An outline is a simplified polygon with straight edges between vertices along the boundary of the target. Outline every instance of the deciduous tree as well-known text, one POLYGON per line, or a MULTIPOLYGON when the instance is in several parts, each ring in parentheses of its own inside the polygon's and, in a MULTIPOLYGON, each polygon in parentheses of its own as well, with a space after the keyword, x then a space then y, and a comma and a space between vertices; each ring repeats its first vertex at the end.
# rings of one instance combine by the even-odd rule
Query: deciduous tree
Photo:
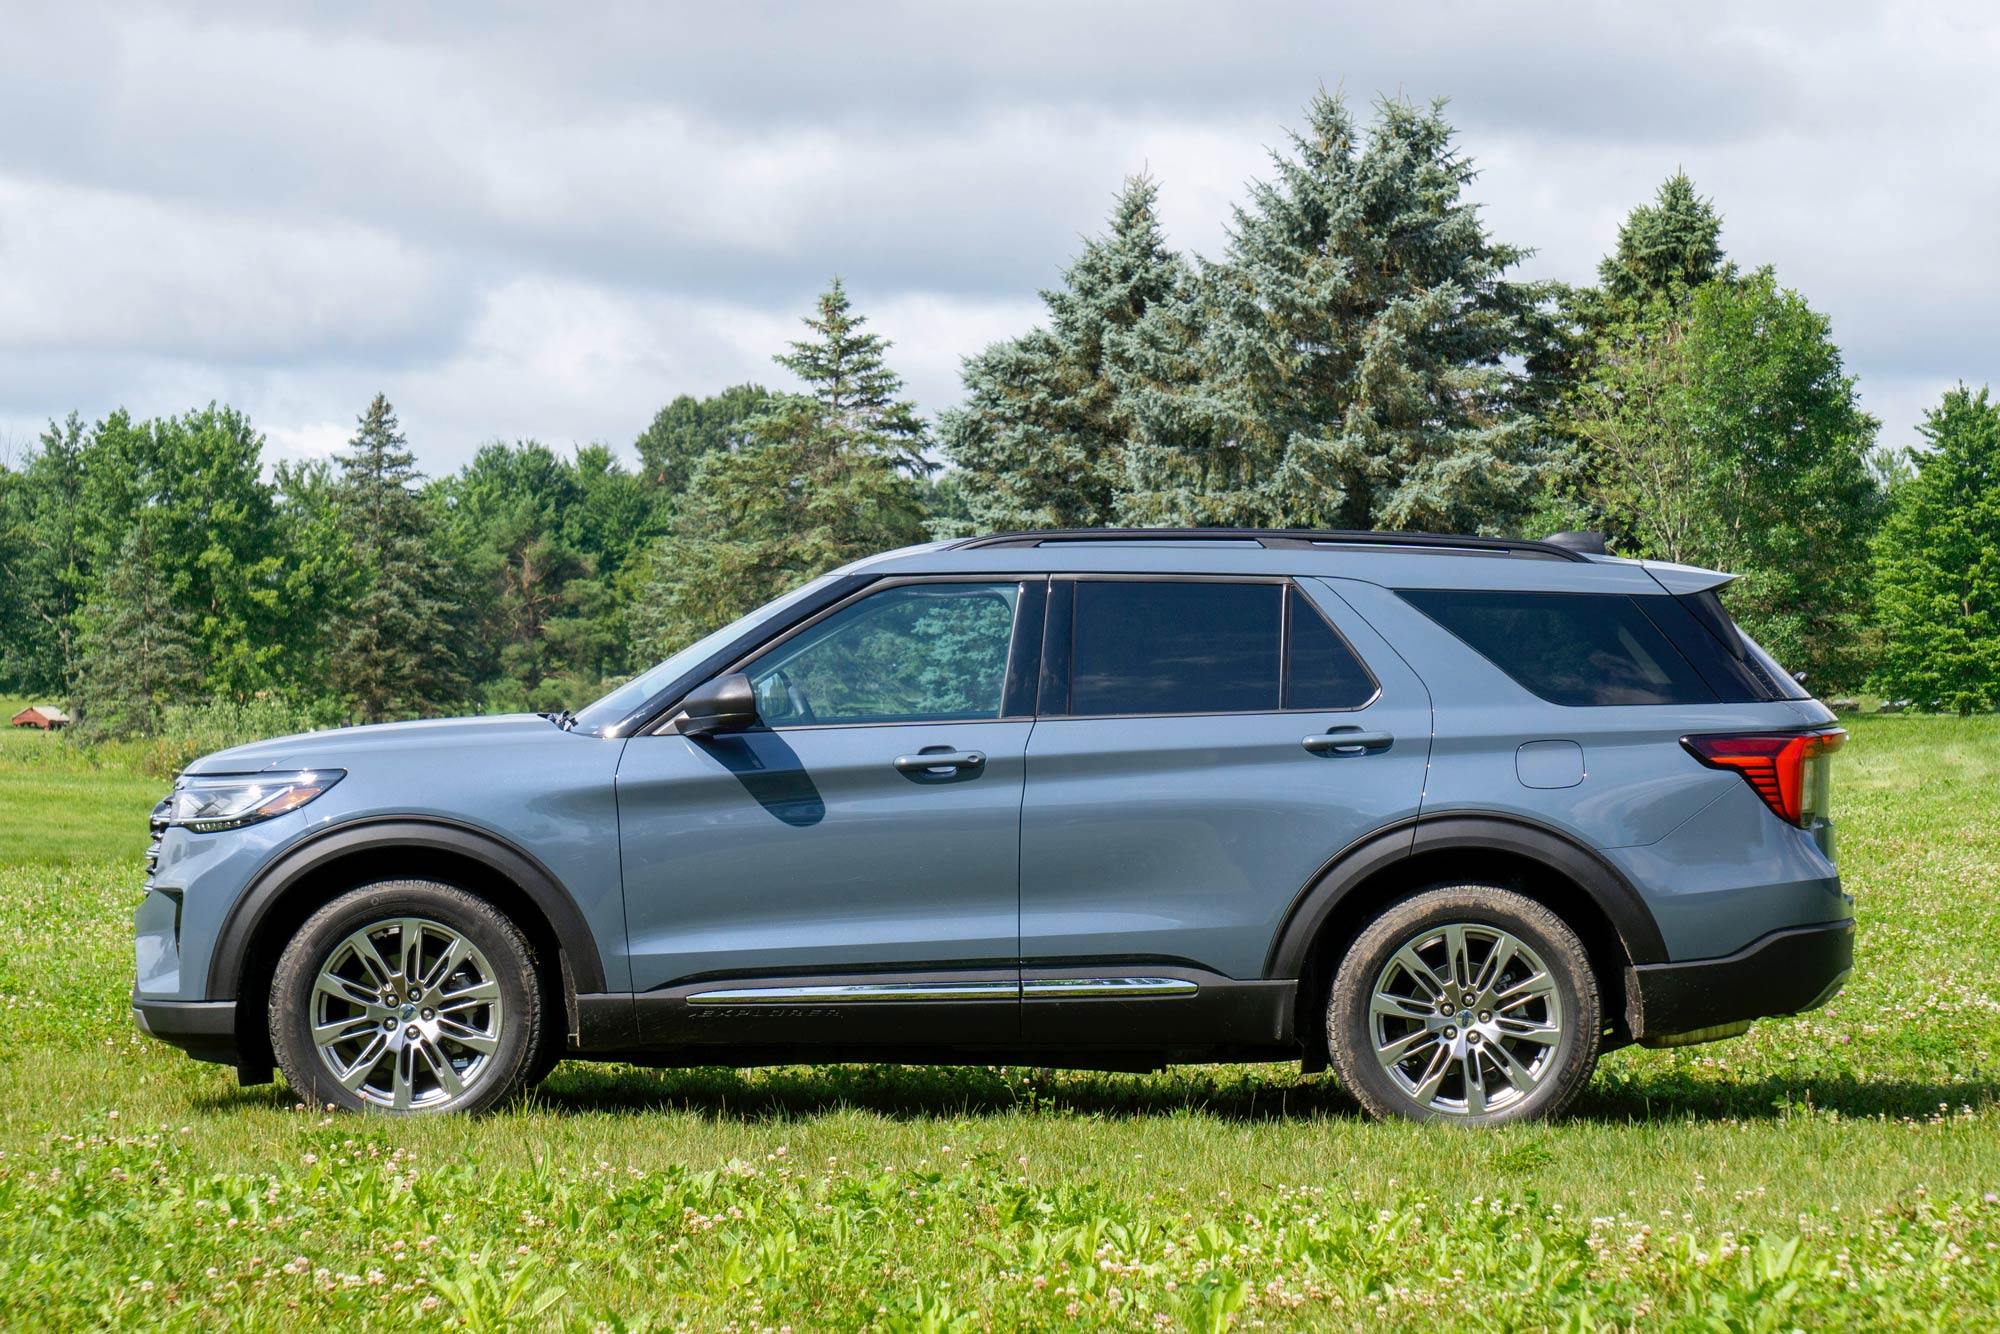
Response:
POLYGON ((2000 407, 1983 387, 1975 393, 1961 385, 1945 394, 1920 429, 1930 448, 1912 454, 1916 474, 1900 486, 1875 548, 1876 600, 1882 623, 1882 651, 1874 673, 1874 687, 1893 698, 1907 698, 1921 708, 1969 713, 2000 708, 2000 407))

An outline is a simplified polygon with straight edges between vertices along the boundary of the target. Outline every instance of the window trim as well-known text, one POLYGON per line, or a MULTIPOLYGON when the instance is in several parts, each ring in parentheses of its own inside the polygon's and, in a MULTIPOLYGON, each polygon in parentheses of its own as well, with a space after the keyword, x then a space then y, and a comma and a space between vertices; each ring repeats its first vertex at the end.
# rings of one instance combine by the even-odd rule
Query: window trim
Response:
MULTIPOLYGON (((760 733, 895 727, 979 725, 1032 721, 1034 715, 1013 713, 1020 689, 1016 676, 1016 655, 1040 656, 1041 626, 1028 627, 1024 613, 1033 597, 1032 586, 1046 586, 1050 576, 1043 573, 991 573, 893 576, 872 581, 769 638, 747 648, 703 680, 743 671, 749 664, 865 598, 901 586, 961 583, 996 585, 1015 584, 1019 589, 1010 635, 1006 673, 1003 678, 1002 714, 998 717, 841 722, 830 721, 777 725, 762 724, 745 732, 760 733)), ((681 735, 678 724, 683 714, 678 701, 662 719, 639 735, 681 735)))
POLYGON ((1035 716, 1041 721, 1096 721, 1126 719, 1297 716, 1358 713, 1379 702, 1383 694, 1380 679, 1334 620, 1325 614, 1291 575, 1222 575, 1142 572, 1082 572, 1051 574, 1048 601, 1049 628, 1043 638, 1041 708, 1035 716), (1240 585, 1279 585, 1282 589, 1278 654, 1279 672, 1279 708, 1268 709, 1075 714, 1069 710, 1072 702, 1075 628, 1074 585, 1084 582, 1127 583, 1210 583, 1240 585), (1291 599, 1304 598, 1310 610, 1321 618, 1358 663, 1374 689, 1362 702, 1337 708, 1295 708, 1283 706, 1289 666, 1291 599), (1053 689, 1064 704, 1060 712, 1047 708, 1053 689), (1067 624, 1058 624, 1058 617, 1067 617, 1067 624))

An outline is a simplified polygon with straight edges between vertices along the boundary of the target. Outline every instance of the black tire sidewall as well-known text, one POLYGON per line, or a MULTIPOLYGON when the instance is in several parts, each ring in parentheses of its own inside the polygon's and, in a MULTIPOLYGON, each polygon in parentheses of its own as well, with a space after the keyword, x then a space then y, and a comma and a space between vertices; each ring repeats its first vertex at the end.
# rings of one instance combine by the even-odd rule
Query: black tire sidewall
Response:
POLYGON ((1330 1055, 1340 1079, 1371 1114, 1473 1126, 1543 1119, 1559 1114, 1590 1079, 1601 1044, 1602 1012, 1598 984, 1587 953, 1575 933, 1545 906, 1514 891, 1486 885, 1452 884, 1423 890, 1387 908, 1357 936, 1338 965, 1325 1016, 1330 1055), (1520 1104, 1477 1116, 1456 1115, 1415 1105, 1376 1060, 1368 1006, 1377 977, 1398 948, 1422 932, 1449 923, 1475 923, 1501 928, 1519 937, 1543 959, 1556 983, 1566 1018, 1550 1076, 1520 1104))
POLYGON ((342 1088, 325 1065, 311 1037, 313 988, 319 971, 339 942, 368 924, 398 917, 426 917, 463 934, 492 964, 504 1014, 499 1043, 476 1083, 458 1098, 419 1112, 482 1112, 515 1092, 538 1060, 543 1036, 543 999, 532 951, 517 927, 489 903, 451 885, 424 880, 386 880, 349 890, 311 915, 288 942, 277 966, 269 1010, 271 1044, 288 1083, 310 1107, 393 1113, 342 1088))

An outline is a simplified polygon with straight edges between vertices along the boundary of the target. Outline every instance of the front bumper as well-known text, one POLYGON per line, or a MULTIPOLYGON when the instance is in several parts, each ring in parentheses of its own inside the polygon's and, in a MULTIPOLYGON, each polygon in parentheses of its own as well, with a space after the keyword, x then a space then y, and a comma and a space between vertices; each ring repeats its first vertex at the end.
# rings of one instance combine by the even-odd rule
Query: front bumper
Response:
POLYGON ((1741 1024, 1760 1018, 1793 1014, 1817 1008, 1836 994, 1852 971, 1855 924, 1851 918, 1834 922, 1772 931, 1733 954, 1712 959, 1638 966, 1632 970, 1627 1019, 1633 1038, 1643 1041, 1741 1024))
POLYGON ((236 1027, 236 1003, 232 1001, 161 1001, 142 997, 135 991, 132 1001, 134 1019, 140 1031, 154 1038, 180 1048, 195 1059, 233 1066, 240 1064, 236 1027))

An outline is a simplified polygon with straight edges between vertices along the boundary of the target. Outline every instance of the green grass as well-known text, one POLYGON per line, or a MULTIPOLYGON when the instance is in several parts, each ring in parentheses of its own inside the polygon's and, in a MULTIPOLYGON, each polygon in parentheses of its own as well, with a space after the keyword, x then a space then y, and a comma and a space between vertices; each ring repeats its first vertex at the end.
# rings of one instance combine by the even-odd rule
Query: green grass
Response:
MULTIPOLYGON (((1280 1067, 1195 1069, 1151 1077, 846 1067, 737 1074, 564 1065, 532 1104, 473 1122, 327 1117, 138 1038, 125 1013, 137 858, 13 858, 0 877, 0 1326, 354 1327, 820 1329, 1353 1327, 1486 1329, 2000 1328, 2000 802, 2000 720, 1857 719, 1836 780, 1845 873, 1863 921, 1856 978, 1830 1007, 1708 1048, 1614 1054, 1569 1120, 1493 1133, 1366 1123, 1333 1082, 1280 1067)), ((104 825, 75 824, 78 853, 123 849, 160 784, 140 782, 114 800, 105 773, 17 763, 16 740, 0 757, 0 800, 41 824, 91 790, 104 825)))
POLYGON ((0 868, 40 865, 99 863, 116 858, 136 858, 145 851, 147 813, 169 786, 165 780, 141 774, 124 748, 83 749, 61 734, 5 726, 5 721, 33 700, 0 697, 0 868))

